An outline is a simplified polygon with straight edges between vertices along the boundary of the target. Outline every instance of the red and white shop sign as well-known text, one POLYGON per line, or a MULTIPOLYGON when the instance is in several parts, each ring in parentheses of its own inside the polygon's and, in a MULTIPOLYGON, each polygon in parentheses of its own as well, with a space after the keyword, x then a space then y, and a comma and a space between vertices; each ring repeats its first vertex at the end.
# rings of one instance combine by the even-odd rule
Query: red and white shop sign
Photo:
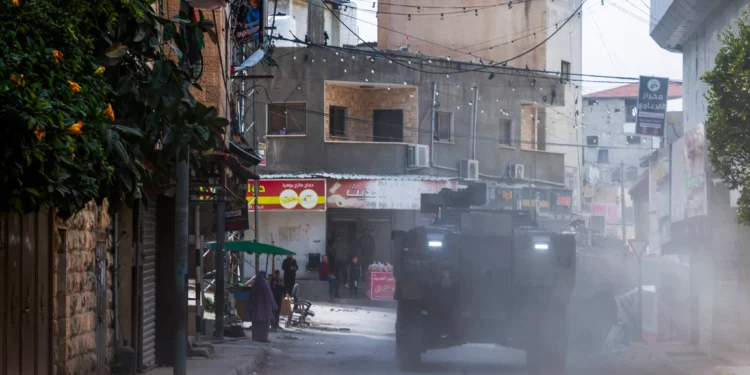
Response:
POLYGON ((371 300, 393 300, 395 291, 396 282, 392 272, 371 272, 370 277, 369 294, 371 300))
POLYGON ((450 181, 379 180, 328 180, 327 203, 330 208, 374 209, 419 210, 421 205, 421 194, 428 193, 436 193, 445 188, 456 190, 456 181, 450 181))

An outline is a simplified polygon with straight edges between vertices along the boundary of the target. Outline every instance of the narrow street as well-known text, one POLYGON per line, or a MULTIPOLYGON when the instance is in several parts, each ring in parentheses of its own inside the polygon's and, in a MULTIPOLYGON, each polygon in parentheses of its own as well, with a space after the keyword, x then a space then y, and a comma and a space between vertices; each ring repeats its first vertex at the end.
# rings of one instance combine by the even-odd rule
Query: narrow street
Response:
MULTIPOLYGON (((299 375, 328 374, 400 374, 395 361, 394 325, 395 321, 395 310, 386 308, 358 307, 324 304, 317 304, 312 308, 316 313, 314 328, 304 329, 289 329, 271 336, 274 352, 260 373, 266 375, 295 374, 299 375)), ((525 353, 491 345, 467 345, 445 350, 430 351, 424 355, 420 374, 525 374, 525 353)), ((594 355, 571 354, 567 374, 584 375, 606 374, 621 375, 673 375, 684 374, 668 365, 626 353, 603 359, 594 355)))

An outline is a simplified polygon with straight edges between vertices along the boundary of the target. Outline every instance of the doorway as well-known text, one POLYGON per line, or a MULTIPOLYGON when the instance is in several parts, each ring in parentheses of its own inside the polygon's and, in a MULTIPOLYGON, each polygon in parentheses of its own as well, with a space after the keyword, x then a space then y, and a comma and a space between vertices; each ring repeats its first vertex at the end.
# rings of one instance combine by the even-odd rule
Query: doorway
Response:
POLYGON ((374 110, 373 117, 373 141, 378 142, 403 142, 403 110, 374 110))

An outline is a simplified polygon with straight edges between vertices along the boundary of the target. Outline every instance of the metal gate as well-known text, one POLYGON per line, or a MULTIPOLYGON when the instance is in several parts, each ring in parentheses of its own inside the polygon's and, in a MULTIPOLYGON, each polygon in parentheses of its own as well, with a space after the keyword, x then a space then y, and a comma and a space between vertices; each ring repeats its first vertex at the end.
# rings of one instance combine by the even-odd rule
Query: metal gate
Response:
POLYGON ((141 312, 140 316, 139 333, 140 342, 138 353, 139 370, 143 371, 156 365, 156 248, 156 201, 152 199, 147 207, 141 203, 139 209, 140 213, 141 263, 140 277, 141 287, 140 302, 141 312))
POLYGON ((52 301, 53 254, 54 216, 50 209, 22 216, 0 213, 0 374, 14 375, 39 374, 51 374, 52 370, 51 358, 52 354, 52 301))

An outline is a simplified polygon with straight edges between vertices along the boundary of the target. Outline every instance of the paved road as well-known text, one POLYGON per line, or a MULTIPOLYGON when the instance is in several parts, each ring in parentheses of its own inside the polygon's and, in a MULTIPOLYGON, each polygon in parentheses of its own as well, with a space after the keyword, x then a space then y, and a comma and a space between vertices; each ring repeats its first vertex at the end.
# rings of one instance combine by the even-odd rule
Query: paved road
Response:
MULTIPOLYGON (((289 330, 272 336, 273 346, 280 350, 271 356, 261 374, 274 375, 290 374, 299 375, 372 374, 400 374, 395 362, 394 324, 396 312, 392 309, 374 308, 359 308, 325 305, 317 305, 315 322, 319 329, 289 330)), ((445 350, 431 351, 423 356, 423 365, 419 372, 423 374, 525 374, 525 353, 490 345, 467 345, 445 350)), ((590 355, 572 355, 567 375, 675 375, 680 374, 669 367, 627 354, 610 358, 594 358, 590 355)))

